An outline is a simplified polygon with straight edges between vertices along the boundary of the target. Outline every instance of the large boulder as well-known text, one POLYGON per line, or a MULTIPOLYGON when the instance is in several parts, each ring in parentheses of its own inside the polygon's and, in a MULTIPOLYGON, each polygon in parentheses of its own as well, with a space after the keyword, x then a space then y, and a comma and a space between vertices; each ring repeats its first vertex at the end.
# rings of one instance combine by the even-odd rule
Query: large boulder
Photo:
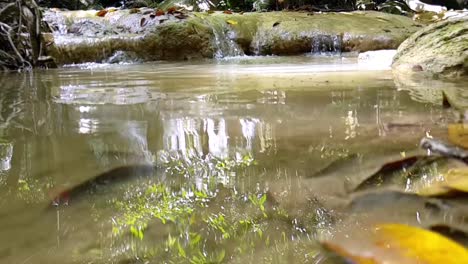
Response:
POLYGON ((154 10, 142 9, 137 13, 124 10, 109 12, 103 17, 96 16, 96 11, 72 11, 68 12, 50 11, 45 15, 46 21, 55 29, 54 42, 48 45, 48 52, 57 59, 60 64, 101 61, 106 60, 119 50, 136 54, 140 60, 171 60, 236 56, 245 54, 266 55, 290 55, 314 52, 331 52, 354 51, 360 52, 383 49, 395 49, 407 38, 421 26, 407 17, 375 12, 326 13, 280 12, 234 14, 214 13, 175 13, 155 14, 154 10))
POLYGON ((468 14, 460 17, 453 17, 426 27, 419 31, 403 42, 394 58, 392 67, 396 73, 405 74, 417 72, 424 72, 431 76, 455 78, 468 76, 468 14))

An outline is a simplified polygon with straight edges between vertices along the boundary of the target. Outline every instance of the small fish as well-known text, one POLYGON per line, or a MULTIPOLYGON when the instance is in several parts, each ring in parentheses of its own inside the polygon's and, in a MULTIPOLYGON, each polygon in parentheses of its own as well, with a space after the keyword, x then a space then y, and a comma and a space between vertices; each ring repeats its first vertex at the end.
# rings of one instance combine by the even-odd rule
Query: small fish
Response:
POLYGON ((230 25, 236 25, 239 23, 237 21, 233 20, 229 20, 231 19, 227 20, 226 19, 226 23, 230 25))
POLYGON ((140 12, 141 11, 137 8, 134 8, 130 9, 129 13, 131 14, 135 14, 140 12))
POLYGON ((464 149, 447 142, 440 140, 426 137, 421 140, 420 145, 421 148, 432 151, 433 152, 443 156, 456 158, 468 162, 468 151, 464 149))
POLYGON ((161 16, 165 15, 165 12, 163 10, 159 9, 157 9, 155 15, 156 16, 161 16))
POLYGON ((281 22, 275 22, 273 25, 273 27, 275 27, 281 24, 279 23, 281 22))
POLYGON ((151 177, 157 173, 157 168, 151 165, 127 165, 129 166, 118 167, 98 175, 97 176, 72 187, 56 187, 49 190, 49 197, 52 206, 69 205, 73 201, 87 195, 94 193, 101 188, 107 185, 115 184, 137 178, 142 177, 151 177))
POLYGON ((144 18, 141 18, 140 23, 140 27, 144 27, 147 23, 146 18, 142 17, 144 18))
POLYGON ((170 14, 172 14, 177 11, 177 8, 175 6, 171 6, 173 7, 169 7, 167 10, 167 13, 170 14))
POLYGON ((97 12, 96 15, 96 16, 100 17, 104 17, 108 12, 108 10, 101 10, 97 12))
POLYGON ((179 19, 184 19, 188 17, 189 16, 183 13, 177 13, 173 15, 175 16, 174 17, 178 18, 179 19))
POLYGON ((226 14, 232 14, 234 13, 230 10, 224 10, 223 13, 226 14))

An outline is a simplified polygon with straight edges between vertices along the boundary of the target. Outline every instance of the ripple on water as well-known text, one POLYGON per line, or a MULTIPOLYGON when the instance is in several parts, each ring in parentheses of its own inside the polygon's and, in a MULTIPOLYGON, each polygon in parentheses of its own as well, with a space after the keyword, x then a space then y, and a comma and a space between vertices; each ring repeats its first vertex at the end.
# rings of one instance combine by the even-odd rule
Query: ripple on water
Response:
POLYGON ((60 86, 58 94, 54 96, 54 100, 56 103, 69 104, 105 104, 126 105, 143 103, 164 98, 164 94, 156 91, 152 91, 145 87, 109 87, 97 88, 81 85, 70 85, 60 86))

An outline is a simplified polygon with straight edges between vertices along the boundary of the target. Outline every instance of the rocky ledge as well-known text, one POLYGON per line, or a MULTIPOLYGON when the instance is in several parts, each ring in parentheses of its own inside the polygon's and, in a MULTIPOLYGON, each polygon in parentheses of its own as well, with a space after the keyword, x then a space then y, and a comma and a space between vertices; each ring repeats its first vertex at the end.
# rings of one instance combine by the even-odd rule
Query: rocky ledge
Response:
POLYGON ((117 52, 124 52, 136 59, 144 61, 159 60, 178 60, 198 58, 207 58, 242 55, 291 55, 312 52, 340 52, 355 51, 359 52, 383 49, 395 49, 408 37, 422 27, 407 17, 377 12, 310 13, 302 12, 232 13, 221 12, 207 13, 186 12, 182 10, 157 10, 146 8, 127 10, 112 10, 103 12, 93 11, 68 11, 48 10, 45 15, 45 20, 53 29, 55 33, 43 36, 47 39, 48 54, 54 57, 59 64, 106 61, 117 52))

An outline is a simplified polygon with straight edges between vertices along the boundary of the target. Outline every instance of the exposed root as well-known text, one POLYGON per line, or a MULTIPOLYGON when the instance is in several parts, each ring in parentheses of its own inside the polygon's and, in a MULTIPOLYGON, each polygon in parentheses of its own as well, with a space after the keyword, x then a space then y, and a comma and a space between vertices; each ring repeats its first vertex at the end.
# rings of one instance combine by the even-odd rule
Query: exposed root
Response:
POLYGON ((10 3, 0 2, 0 70, 7 69, 11 70, 13 69, 26 70, 30 69, 36 64, 37 60, 41 53, 41 14, 38 6, 34 0, 14 0, 10 3))

